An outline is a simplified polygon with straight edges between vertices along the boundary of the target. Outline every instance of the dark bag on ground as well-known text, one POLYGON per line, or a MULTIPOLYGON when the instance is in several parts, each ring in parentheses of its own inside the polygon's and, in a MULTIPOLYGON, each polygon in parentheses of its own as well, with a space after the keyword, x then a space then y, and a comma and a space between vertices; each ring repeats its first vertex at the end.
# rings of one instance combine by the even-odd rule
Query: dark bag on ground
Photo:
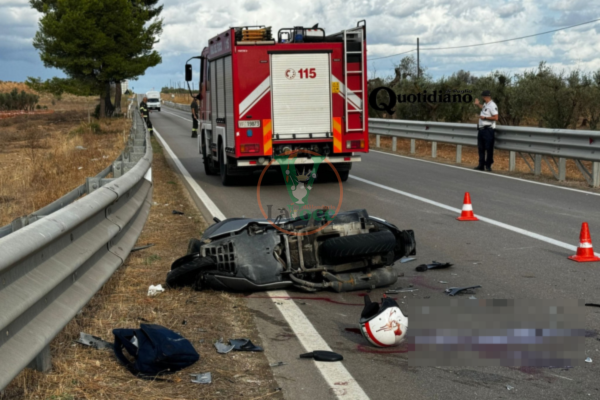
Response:
POLYGON ((141 324, 139 329, 114 329, 113 333, 115 337, 114 350, 116 357, 135 375, 142 377, 173 373, 192 365, 199 360, 199 355, 189 341, 178 334, 160 325, 148 324, 141 324), (123 347, 135 359, 132 363, 123 353, 123 347))

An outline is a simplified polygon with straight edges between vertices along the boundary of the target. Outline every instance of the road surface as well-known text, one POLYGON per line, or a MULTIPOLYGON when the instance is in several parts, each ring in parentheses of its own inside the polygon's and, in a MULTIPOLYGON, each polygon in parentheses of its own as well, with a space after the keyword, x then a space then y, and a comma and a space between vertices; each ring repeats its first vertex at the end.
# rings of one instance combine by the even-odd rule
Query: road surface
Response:
MULTIPOLYGON (((414 229, 417 237, 417 261, 395 265, 404 275, 395 286, 412 286, 419 291, 397 295, 403 309, 414 299, 443 299, 445 287, 481 285, 476 291, 477 298, 497 298, 583 299, 587 302, 600 302, 600 263, 576 263, 568 260, 578 242, 581 222, 588 221, 592 236, 600 247, 600 194, 573 190, 372 151, 353 167, 350 178, 343 186, 342 210, 366 208, 370 214, 390 221, 402 229, 414 229), (475 213, 483 219, 478 222, 456 222, 465 192, 470 192, 475 213), (417 273, 414 269, 418 264, 434 260, 454 263, 450 269, 417 273)), ((600 310, 586 306, 586 353, 594 362, 570 369, 487 367, 408 367, 407 352, 401 349, 381 350, 369 346, 356 330, 365 292, 307 294, 290 291, 273 294, 259 293, 248 295, 247 304, 254 312, 269 362, 284 361, 287 365, 274 368, 275 376, 288 399, 366 398, 455 399, 498 399, 502 398, 553 399, 600 398, 599 366, 600 310), (310 341, 322 343, 344 356, 343 369, 298 358, 310 341)), ((197 141, 191 138, 191 116, 187 113, 164 106, 162 113, 152 112, 151 117, 155 130, 190 177, 226 217, 262 217, 257 198, 257 177, 235 187, 222 187, 219 176, 206 176, 197 141)), ((262 204, 290 202, 280 175, 261 185, 262 204)), ((338 204, 339 183, 316 184, 309 197, 312 204, 338 204)), ((209 221, 213 216, 200 195, 191 190, 192 196, 209 221)), ((371 299, 379 299, 386 289, 370 291, 371 299)))

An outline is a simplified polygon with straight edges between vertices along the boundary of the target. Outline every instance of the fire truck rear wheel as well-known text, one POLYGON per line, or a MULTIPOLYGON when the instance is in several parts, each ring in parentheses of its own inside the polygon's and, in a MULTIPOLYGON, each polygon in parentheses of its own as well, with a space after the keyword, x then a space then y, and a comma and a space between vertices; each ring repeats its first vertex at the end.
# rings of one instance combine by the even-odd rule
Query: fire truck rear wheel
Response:
POLYGON ((217 173, 216 169, 213 162, 212 158, 207 154, 205 138, 204 134, 202 134, 201 141, 202 145, 201 146, 201 153, 203 156, 203 162, 206 175, 216 175, 217 173))
POLYGON ((219 167, 222 184, 225 186, 230 186, 234 184, 234 178, 233 176, 229 174, 228 167, 229 164, 225 165, 224 160, 225 155, 221 144, 220 143, 218 152, 219 156, 219 167))

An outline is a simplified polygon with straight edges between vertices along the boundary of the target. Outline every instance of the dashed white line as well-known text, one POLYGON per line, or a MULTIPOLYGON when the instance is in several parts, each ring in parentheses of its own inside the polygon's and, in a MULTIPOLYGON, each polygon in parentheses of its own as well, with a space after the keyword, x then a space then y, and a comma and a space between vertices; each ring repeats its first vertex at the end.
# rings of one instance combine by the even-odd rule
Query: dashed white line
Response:
MULTIPOLYGON (((563 242, 520 228, 476 214, 477 218, 481 221, 530 237, 547 243, 573 251, 577 250, 576 246, 563 242)), ((461 211, 460 209, 453 207, 416 195, 403 191, 384 185, 373 182, 369 180, 352 175, 349 176, 351 178, 376 187, 386 190, 444 209, 454 212, 458 215, 461 211)), ((594 254, 600 256, 599 252, 594 254)))
MULTIPOLYGON (((268 294, 290 326, 307 352, 318 350, 331 351, 330 347, 320 335, 307 317, 293 301, 281 303, 277 298, 290 297, 286 291, 269 291, 268 294)), ((363 400, 369 398, 342 363, 326 363, 311 361, 320 372, 332 392, 339 399, 363 400), (340 387, 340 382, 345 383, 340 387)), ((177 167, 182 175, 212 215, 222 220, 226 217, 193 178, 164 140, 158 131, 154 128, 154 133, 177 167)))

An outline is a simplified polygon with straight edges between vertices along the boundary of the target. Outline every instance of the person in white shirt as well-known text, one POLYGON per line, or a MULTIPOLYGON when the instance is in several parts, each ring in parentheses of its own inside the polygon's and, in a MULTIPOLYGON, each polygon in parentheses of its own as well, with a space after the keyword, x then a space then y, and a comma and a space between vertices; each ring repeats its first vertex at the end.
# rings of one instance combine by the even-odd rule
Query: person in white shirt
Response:
POLYGON ((480 104, 479 99, 475 98, 474 105, 479 107, 481 111, 478 123, 478 137, 477 137, 479 156, 479 165, 474 169, 482 171, 492 171, 491 166, 493 163, 493 156, 495 137, 496 121, 498 121, 498 108, 496 104, 491 98, 491 94, 489 90, 484 90, 481 94, 484 100, 484 105, 480 104))

